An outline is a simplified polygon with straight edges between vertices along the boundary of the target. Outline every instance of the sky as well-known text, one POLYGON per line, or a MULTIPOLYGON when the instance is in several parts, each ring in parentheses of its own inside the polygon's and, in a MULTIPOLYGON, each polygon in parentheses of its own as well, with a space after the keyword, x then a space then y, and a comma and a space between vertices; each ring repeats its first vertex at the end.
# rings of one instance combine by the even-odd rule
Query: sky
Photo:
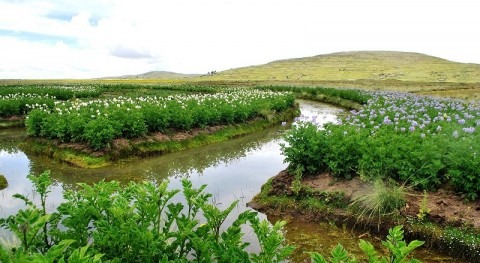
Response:
POLYGON ((136 74, 159 70, 175 72, 204 74, 213 70, 219 71, 240 67, 267 63, 275 60, 311 56, 346 51, 373 50, 384 50, 417 52, 440 57, 454 61, 480 64, 480 1, 474 0, 311 0, 90 0, 0 0, 0 79, 39 79, 90 78, 136 74))

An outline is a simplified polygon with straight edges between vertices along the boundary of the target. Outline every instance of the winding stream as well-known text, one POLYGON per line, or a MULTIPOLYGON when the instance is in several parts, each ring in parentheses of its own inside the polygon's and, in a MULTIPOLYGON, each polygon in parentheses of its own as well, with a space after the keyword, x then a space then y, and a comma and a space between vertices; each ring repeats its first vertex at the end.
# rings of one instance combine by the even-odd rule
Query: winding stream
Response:
MULTIPOLYGON (((93 183, 102 180, 116 180, 126 184, 130 181, 158 181, 169 179, 171 188, 181 188, 180 178, 188 177, 196 187, 207 183, 207 191, 213 194, 214 202, 223 209, 237 199, 239 203, 229 219, 248 209, 245 204, 260 192, 260 187, 271 177, 286 168, 281 151, 282 135, 289 127, 289 123, 285 126, 277 126, 257 133, 232 140, 161 156, 145 158, 118 164, 107 168, 91 169, 81 169, 62 164, 40 156, 28 156, 17 147, 26 135, 23 129, 0 130, 0 173, 6 177, 9 185, 6 189, 0 191, 0 218, 16 213, 23 206, 23 202, 12 198, 12 194, 19 193, 35 198, 31 183, 26 177, 30 173, 40 173, 45 170, 50 170, 54 185, 47 201, 50 210, 54 210, 56 206, 62 202, 62 190, 74 187, 77 182, 93 183)), ((320 251, 326 253, 340 241, 349 251, 358 251, 358 233, 334 227, 327 224, 311 224, 292 221, 286 226, 286 240, 298 248, 292 262, 302 262, 307 258, 303 251, 320 251)), ((335 121, 337 115, 343 110, 329 105, 306 101, 299 101, 302 115, 312 116, 319 115, 317 122, 335 121)), ((425 262, 458 262, 460 261, 424 250, 420 250, 415 256, 425 262)), ((278 220, 270 215, 269 220, 278 220)), ((260 214, 261 219, 268 215, 260 214)), ((247 238, 252 237, 247 232, 247 238)), ((379 240, 373 240, 377 245, 379 240)), ((251 249, 256 249, 254 244, 251 249)))

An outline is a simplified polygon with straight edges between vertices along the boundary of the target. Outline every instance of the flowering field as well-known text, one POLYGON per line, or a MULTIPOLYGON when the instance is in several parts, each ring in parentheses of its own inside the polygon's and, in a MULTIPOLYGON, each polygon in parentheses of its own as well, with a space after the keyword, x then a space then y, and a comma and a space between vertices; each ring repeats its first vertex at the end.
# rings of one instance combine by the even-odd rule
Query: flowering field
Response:
POLYGON ((400 182, 406 182, 418 188, 433 190, 445 183, 451 184, 468 199, 477 199, 480 193, 480 118, 480 105, 471 103, 467 103, 457 100, 415 96, 411 94, 376 92, 361 110, 351 112, 337 124, 328 124, 323 127, 316 126, 314 120, 300 122, 286 137, 288 144, 283 150, 291 170, 301 170, 305 175, 329 170, 336 177, 350 178, 354 176, 361 176, 368 179, 381 178, 392 178, 400 182))
POLYGON ((102 89, 93 85, 74 85, 70 86, 58 85, 46 85, 48 86, 40 85, 29 85, 27 86, 12 86, 2 87, 0 90, 0 95, 26 94, 37 95, 47 95, 52 96, 59 100, 65 100, 76 97, 77 98, 97 97, 102 93, 102 89))
POLYGON ((273 111, 280 112, 292 107, 294 103, 294 96, 288 93, 271 92, 241 89, 233 89, 213 94, 188 94, 164 96, 116 97, 91 100, 81 100, 57 101, 52 109, 45 107, 34 108, 27 116, 26 125, 29 135, 58 139, 67 142, 85 142, 95 149, 101 149, 108 146, 113 139, 121 137, 127 138, 138 137, 150 132, 159 131, 164 132, 172 129, 182 131, 214 125, 230 124, 244 122, 256 117, 264 117, 273 111))
POLYGON ((93 86, 9 86, 0 88, 0 117, 20 116, 26 114, 33 107, 30 105, 40 106, 48 108, 53 108, 55 100, 65 100, 73 98, 78 98, 97 97, 101 94, 101 90, 93 86))
POLYGON ((53 108, 55 99, 55 96, 45 95, 18 93, 13 93, 15 94, 0 95, 0 117, 6 117, 22 115, 26 114, 30 110, 31 106, 29 105, 34 105, 37 107, 53 108))

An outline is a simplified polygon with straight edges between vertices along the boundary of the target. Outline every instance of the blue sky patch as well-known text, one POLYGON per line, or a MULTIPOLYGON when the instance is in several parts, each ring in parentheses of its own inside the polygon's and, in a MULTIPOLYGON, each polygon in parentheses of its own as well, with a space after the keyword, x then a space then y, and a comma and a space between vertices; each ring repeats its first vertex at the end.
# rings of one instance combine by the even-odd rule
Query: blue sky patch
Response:
POLYGON ((72 37, 60 36, 56 36, 29 32, 0 29, 0 36, 7 36, 16 38, 22 40, 34 42, 40 42, 50 44, 54 44, 61 41, 62 42, 70 46, 75 46, 78 44, 76 39, 72 37))
MULTIPOLYGON (((65 22, 70 22, 73 17, 79 14, 78 13, 72 12, 53 11, 46 15, 47 18, 65 22)), ((97 26, 99 21, 101 20, 101 17, 100 16, 92 15, 89 19, 89 24, 92 26, 97 26)))

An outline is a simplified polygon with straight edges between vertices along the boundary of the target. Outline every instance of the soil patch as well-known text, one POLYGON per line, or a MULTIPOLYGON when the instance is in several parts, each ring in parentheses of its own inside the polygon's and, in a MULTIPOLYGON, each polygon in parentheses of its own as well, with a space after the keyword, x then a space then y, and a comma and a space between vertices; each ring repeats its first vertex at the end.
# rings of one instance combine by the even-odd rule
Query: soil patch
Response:
MULTIPOLYGON (((427 192, 427 196, 426 205, 430 212, 428 216, 428 220, 441 224, 446 224, 454 226, 463 226, 468 225, 476 228, 480 228, 480 201, 466 202, 463 197, 451 190, 447 188, 441 189, 435 192, 427 192)), ((372 190, 371 184, 363 181, 356 177, 350 180, 338 180, 332 176, 326 173, 305 179, 302 183, 314 189, 330 192, 340 191, 344 193, 347 198, 352 199, 364 194, 372 190)), ((411 217, 416 217, 420 210, 420 206, 424 197, 424 193, 420 191, 415 191, 410 189, 406 197, 406 204, 401 213, 406 216, 411 217)), ((285 175, 281 175, 279 181, 284 181, 285 175)))
POLYGON ((88 154, 95 157, 99 157, 111 153, 115 155, 125 152, 130 151, 134 145, 139 145, 144 143, 157 142, 180 141, 190 139, 201 134, 212 134, 226 127, 225 125, 219 125, 217 126, 208 127, 204 129, 197 128, 187 132, 183 131, 171 131, 168 135, 160 132, 151 133, 141 137, 132 139, 120 138, 113 140, 110 147, 102 150, 96 151, 91 148, 84 142, 73 142, 65 143, 58 140, 53 141, 58 148, 63 149, 67 149, 88 154))

